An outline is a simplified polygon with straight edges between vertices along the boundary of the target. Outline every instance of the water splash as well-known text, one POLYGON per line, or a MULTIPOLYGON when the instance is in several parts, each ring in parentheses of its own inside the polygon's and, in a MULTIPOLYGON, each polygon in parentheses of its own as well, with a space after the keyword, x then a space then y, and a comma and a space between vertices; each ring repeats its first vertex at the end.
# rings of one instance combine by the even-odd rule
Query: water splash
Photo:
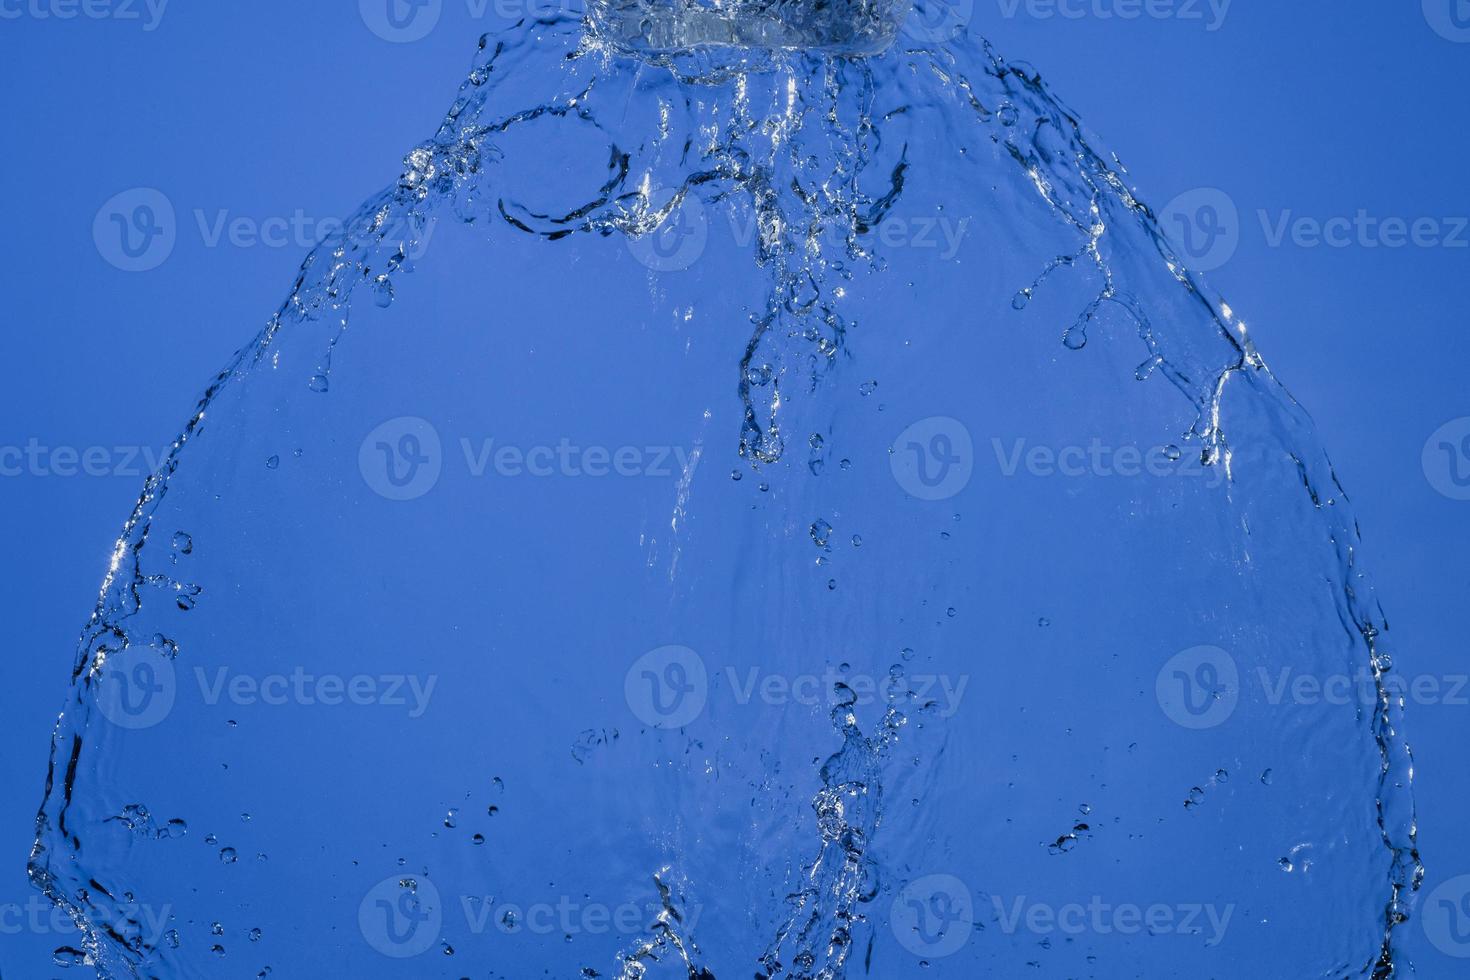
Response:
MULTIPOLYGON (((1380 933, 1367 960, 1331 964, 1346 975, 1396 976, 1395 929, 1407 916, 1422 874, 1415 843, 1410 753, 1400 734, 1402 701, 1391 694, 1385 620, 1357 559, 1361 540, 1345 496, 1304 412, 1277 383, 1230 309, 1185 268, 1125 176, 1035 73, 963 38, 940 44, 898 42, 883 55, 856 59, 802 48, 684 50, 680 40, 629 46, 628 38, 584 31, 576 18, 532 20, 481 42, 479 56, 437 134, 408 154, 399 181, 366 202, 345 230, 312 250, 282 307, 210 384, 122 529, 94 612, 81 636, 70 698, 58 724, 30 868, 33 881, 84 928, 86 959, 105 977, 173 975, 168 957, 178 944, 153 940, 128 912, 133 893, 107 827, 168 844, 141 802, 94 814, 110 794, 109 758, 118 741, 102 719, 108 672, 140 655, 182 656, 161 610, 192 614, 216 590, 174 575, 197 558, 195 537, 162 519, 183 463, 229 394, 241 392, 280 364, 284 347, 316 351, 302 388, 326 394, 362 294, 379 311, 398 306, 415 247, 435 220, 500 226, 544 240, 647 239, 696 206, 753 229, 748 247, 762 295, 749 312, 749 338, 729 375, 742 417, 730 440, 747 465, 779 473, 790 432, 815 432, 826 380, 851 350, 854 332, 895 328, 865 321, 863 305, 850 296, 891 267, 874 237, 901 205, 935 190, 937 164, 924 125, 951 141, 947 175, 972 174, 977 188, 1019 177, 1053 222, 1033 250, 1070 238, 1018 293, 1007 283, 1014 310, 1035 314, 1048 290, 1085 288, 1085 301, 1059 326, 1062 343, 1075 352, 1120 322, 1145 348, 1139 381, 1161 374, 1187 400, 1193 419, 1178 439, 1236 479, 1237 462, 1261 464, 1263 443, 1287 447, 1313 518, 1303 538, 1334 555, 1332 601, 1348 646, 1371 668, 1378 696, 1363 720, 1379 753, 1373 814, 1385 862, 1379 887, 1380 933), (549 138, 557 145, 601 148, 578 159, 593 175, 582 194, 545 192, 520 160, 532 144, 549 138), (1229 436, 1236 424, 1254 435, 1237 446, 1229 436)), ((813 808, 820 844, 815 858, 799 858, 798 885, 759 962, 760 976, 840 978, 884 878, 878 871, 886 763, 904 728, 905 713, 891 703, 871 735, 861 731, 848 690, 831 719, 841 747, 821 766, 813 808)), ((656 883, 663 903, 650 937, 623 955, 622 977, 642 977, 649 963, 674 955, 692 977, 713 977, 682 921, 681 902, 662 871, 656 883)), ((674 532, 697 512, 687 471, 674 504, 674 532)), ((940 753, 917 753, 931 786, 940 782, 940 753)), ((816 435, 808 473, 818 480, 829 441, 816 435)), ((833 525, 824 519, 804 525, 824 549, 833 525)), ((1238 498, 1268 494, 1233 483, 1238 498)), ((282 472, 282 457, 272 452, 266 468, 282 472)))

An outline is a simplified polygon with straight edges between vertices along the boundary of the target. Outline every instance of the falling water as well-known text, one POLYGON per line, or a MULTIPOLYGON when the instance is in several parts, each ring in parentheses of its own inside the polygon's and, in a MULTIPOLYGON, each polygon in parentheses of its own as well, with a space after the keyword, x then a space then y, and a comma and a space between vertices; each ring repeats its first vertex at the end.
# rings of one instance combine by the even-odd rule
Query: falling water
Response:
POLYGON ((945 29, 942 7, 903 13, 883 5, 704 8, 598 4, 589 19, 549 16, 486 37, 438 133, 406 154, 402 175, 307 256, 284 304, 207 388, 119 536, 55 735, 30 875, 85 931, 84 949, 57 952, 108 977, 331 975, 412 975, 825 978, 1042 974, 1392 976, 1405 969, 1394 938, 1420 880, 1409 770, 1384 616, 1361 567, 1359 529, 1307 415, 1273 377, 1237 315, 1184 266, 1122 169, 1030 68, 945 29), (1026 447, 1096 444, 1160 446, 1153 476, 1092 464, 1062 477, 1026 447), (557 481, 505 470, 498 447, 568 447, 566 433, 641 462, 636 474, 561 452, 557 481), (1170 928, 1046 929, 1010 910, 1164 907, 1170 928), (1367 696, 1347 704, 1283 704, 1263 682, 1280 671, 1368 677, 1367 696), (1174 682, 1202 684, 1207 698, 1179 707, 1166 692, 1174 682))

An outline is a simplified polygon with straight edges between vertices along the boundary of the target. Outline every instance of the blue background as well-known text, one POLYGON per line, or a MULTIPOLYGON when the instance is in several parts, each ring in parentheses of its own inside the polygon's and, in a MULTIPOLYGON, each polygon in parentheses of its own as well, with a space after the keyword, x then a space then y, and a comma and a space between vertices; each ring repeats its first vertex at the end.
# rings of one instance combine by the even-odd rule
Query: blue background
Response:
MULTIPOLYGON (((141 447, 158 454, 189 412, 202 384, 278 305, 309 242, 208 246, 194 217, 341 217, 398 173, 403 152, 436 128, 482 33, 507 23, 494 9, 478 18, 467 0, 445 0, 441 21, 423 40, 391 44, 368 29, 354 2, 170 4, 152 31, 147 6, 134 5, 140 19, 35 16, 36 5, 1 3, 0 36, 0 80, 7 95, 1 160, 10 232, 0 244, 7 373, 0 391, 0 446, 141 447), (178 242, 166 262, 149 272, 124 273, 106 262, 93 242, 93 220, 104 201, 135 186, 161 189, 178 211, 178 242)), ((1156 208, 1194 188, 1221 188, 1239 209, 1235 256, 1208 277, 1244 316, 1272 369, 1313 413, 1358 511, 1405 675, 1451 677, 1467 673, 1463 631, 1470 505, 1436 493, 1420 467, 1424 441, 1444 422, 1470 414, 1465 324, 1470 248, 1272 246, 1257 215, 1432 217, 1470 216, 1464 162, 1470 128, 1470 45, 1440 36, 1415 2, 1346 7, 1326 0, 1232 4, 1216 30, 1204 19, 1099 17, 1090 2, 1081 18, 1035 16, 1043 7, 977 0, 972 24, 1010 58, 1030 60, 1130 168, 1135 185, 1156 208)), ((130 472, 101 476, 28 473, 0 478, 6 548, 5 683, 0 684, 0 908, 39 904, 23 877, 51 728, 64 691, 78 628, 93 601, 111 544, 143 478, 141 461, 130 472)), ((1410 705, 1421 846, 1433 885, 1470 870, 1470 846, 1461 827, 1470 781, 1463 759, 1470 705, 1410 705)), ((16 925, 12 912, 0 919, 0 968, 7 977, 50 977, 50 951, 72 937, 16 925)), ((1422 976, 1453 976, 1460 964, 1439 955, 1414 927, 1408 938, 1422 976)), ((501 0, 503 14, 524 0, 501 0)))

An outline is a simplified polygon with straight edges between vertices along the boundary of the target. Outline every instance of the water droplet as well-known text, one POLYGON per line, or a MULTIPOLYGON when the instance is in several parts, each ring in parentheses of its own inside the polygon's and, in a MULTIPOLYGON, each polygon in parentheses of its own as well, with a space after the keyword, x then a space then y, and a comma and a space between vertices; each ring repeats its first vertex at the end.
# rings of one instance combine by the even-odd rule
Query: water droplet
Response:
POLYGON ((809 532, 813 542, 819 547, 827 549, 832 527, 825 519, 819 519, 810 526, 809 532))
POLYGON ((375 304, 381 308, 387 308, 392 304, 394 297, 394 289, 389 275, 381 274, 373 282, 373 295, 375 304))
POLYGON ((54 965, 63 968, 86 965, 86 955, 82 951, 69 947, 63 946, 55 948, 52 958, 54 965))

